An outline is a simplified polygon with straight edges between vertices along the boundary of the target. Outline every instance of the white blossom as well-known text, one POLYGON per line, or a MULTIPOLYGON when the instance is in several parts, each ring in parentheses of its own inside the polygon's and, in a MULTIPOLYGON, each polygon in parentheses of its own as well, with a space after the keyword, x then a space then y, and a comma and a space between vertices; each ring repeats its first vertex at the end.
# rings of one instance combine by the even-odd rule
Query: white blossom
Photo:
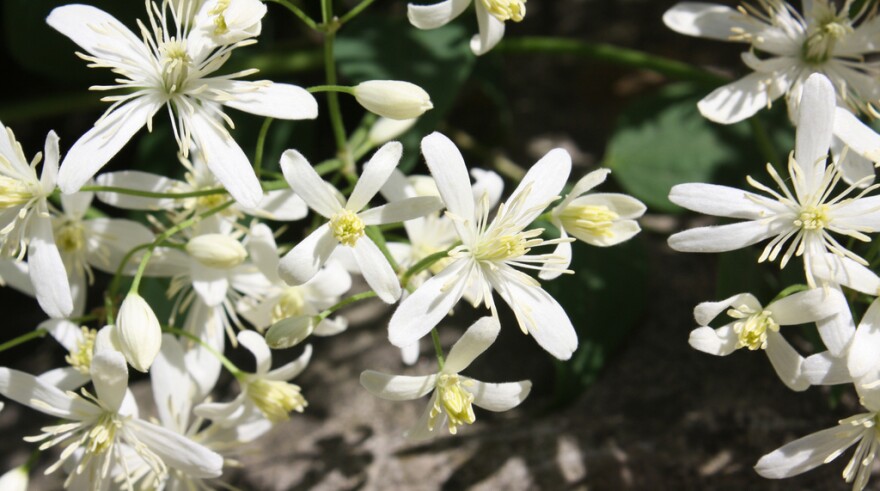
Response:
MULTIPOLYGON (((474 0, 474 5, 478 22, 479 34, 474 36, 470 42, 471 50, 477 55, 483 55, 492 49, 503 38, 506 21, 521 22, 526 14, 525 0, 474 0)), ((408 4, 408 17, 411 24, 420 29, 434 29, 445 25, 463 13, 471 3, 471 0, 444 0, 438 3, 427 5, 408 4)))

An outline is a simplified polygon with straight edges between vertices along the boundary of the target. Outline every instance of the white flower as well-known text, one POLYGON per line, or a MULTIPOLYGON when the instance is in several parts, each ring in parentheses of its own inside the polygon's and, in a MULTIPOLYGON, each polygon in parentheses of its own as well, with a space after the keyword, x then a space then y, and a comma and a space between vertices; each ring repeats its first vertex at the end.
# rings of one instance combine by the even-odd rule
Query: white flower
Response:
POLYGON ((880 24, 874 10, 866 4, 850 18, 853 1, 843 2, 839 8, 830 0, 804 0, 802 13, 782 0, 760 0, 754 5, 746 3, 737 10, 724 6, 698 2, 682 2, 666 12, 663 18, 667 26, 682 34, 720 40, 729 40, 751 44, 750 51, 743 52, 742 59, 754 73, 714 91, 699 103, 700 112, 711 120, 722 123, 734 123, 749 117, 786 93, 790 106, 796 105, 807 78, 814 73, 821 73, 830 78, 837 91, 837 99, 858 113, 878 114, 874 106, 880 95, 880 90, 874 80, 877 74, 876 65, 869 59, 880 50, 874 40, 880 24))
POLYGON ((91 363, 91 377, 97 394, 64 392, 25 373, 6 368, 0 368, 0 394, 49 415, 69 421, 64 423, 43 428, 44 434, 26 439, 32 442, 43 442, 39 449, 44 450, 61 443, 65 445, 61 460, 49 468, 47 473, 53 472, 68 460, 77 459, 65 486, 76 478, 86 477, 94 489, 101 489, 110 475, 110 469, 123 469, 123 445, 133 450, 161 480, 169 466, 197 477, 216 477, 221 474, 223 460, 219 455, 175 433, 140 419, 128 411, 126 399, 128 378, 125 358, 117 352, 108 351, 97 354, 91 363))
POLYGON ((149 304, 137 293, 129 293, 120 306, 114 330, 119 349, 133 368, 142 372, 147 372, 160 349, 162 337, 161 326, 149 304))
POLYGON ((417 85, 404 81, 382 80, 371 80, 359 84, 353 88, 355 97, 359 104, 371 112, 384 117, 396 120, 407 120, 419 117, 425 112, 433 108, 429 94, 417 85))
MULTIPOLYGON (((29 479, 28 470, 23 466, 18 466, 8 471, 1 476, 0 477, 0 489, 7 491, 27 491, 29 479)), ((0 409, 2 409, 2 405, 0 405, 0 409)))
MULTIPOLYGON (((492 49, 503 37, 506 21, 521 22, 526 12, 525 4, 527 0, 475 0, 474 4, 476 12, 479 30, 479 34, 473 37, 470 43, 471 50, 477 55, 483 55, 492 49)), ((430 5, 408 4, 408 17, 412 25, 421 29, 434 29, 445 25, 463 13, 470 4, 472 0, 444 0, 438 3, 430 5)))
POLYGON ((230 45, 259 35, 261 31, 261 21, 267 10, 265 4, 259 0, 204 0, 195 17, 196 28, 203 31, 203 36, 209 39, 216 45, 230 45))
MULTIPOLYGON (((141 36, 136 35, 112 16, 94 7, 83 5, 68 5, 54 9, 47 18, 48 24, 71 39, 88 53, 79 55, 94 66, 109 68, 120 77, 116 85, 92 87, 96 90, 130 89, 124 95, 110 96, 103 100, 115 102, 90 130, 77 141, 67 154, 59 174, 59 186, 66 194, 76 191, 104 165, 145 125, 150 129, 153 115, 165 105, 168 109, 181 154, 187 155, 193 142, 199 148, 211 170, 236 200, 246 207, 257 207, 264 193, 246 156, 223 125, 234 125, 221 106, 226 106, 262 116, 284 119, 311 119, 317 116, 317 102, 306 90, 292 85, 235 80, 256 72, 251 70, 213 77, 209 76, 221 68, 235 48, 254 43, 248 39, 218 46, 201 29, 192 29, 184 13, 192 6, 183 1, 175 12, 168 1, 160 6, 147 1, 149 28, 139 21, 141 36)), ((204 9, 210 9, 213 2, 205 2, 204 9)))
POLYGON ((753 295, 746 293, 738 294, 719 302, 703 302, 694 309, 694 317, 700 326, 690 333, 689 344, 696 349, 714 355, 725 356, 741 348, 747 348, 752 351, 764 350, 780 379, 790 388, 797 391, 806 390, 810 384, 802 372, 803 359, 785 339, 780 332, 780 326, 801 324, 819 321, 835 314, 847 306, 843 297, 819 288, 792 294, 763 307, 753 295), (709 323, 726 310, 732 321, 718 328, 709 327, 709 323))
POLYGON ((29 265, 29 275, 40 307, 51 317, 60 318, 70 315, 74 308, 68 278, 54 237, 47 199, 55 189, 59 158, 58 136, 53 132, 48 133, 45 144, 45 159, 39 179, 35 169, 43 157, 40 153, 29 164, 12 131, 0 124, 0 252, 2 256, 22 258, 27 254, 29 265))
POLYGON ((391 375, 369 370, 361 373, 360 382, 368 391, 380 398, 396 401, 417 399, 431 393, 429 404, 416 424, 406 434, 407 438, 416 440, 428 438, 437 434, 439 429, 445 425, 451 434, 456 434, 459 426, 473 423, 475 419, 472 404, 491 411, 505 411, 517 406, 528 396, 532 382, 524 381, 494 384, 482 382, 460 375, 474 360, 494 343, 500 329, 497 319, 493 317, 483 317, 475 322, 453 346, 439 372, 428 376, 409 376, 391 375))
POLYGON ((390 142, 381 147, 364 167, 363 172, 348 200, 342 203, 338 191, 320 178, 313 168, 299 152, 288 150, 283 154, 281 162, 282 171, 291 188, 316 212, 329 220, 297 245, 281 259, 278 272, 284 281, 294 286, 303 284, 313 277, 337 247, 343 245, 350 248, 366 281, 384 302, 393 303, 400 297, 401 291, 397 276, 377 246, 365 233, 366 226, 406 221, 432 212, 442 207, 441 201, 433 197, 414 198, 364 210, 398 164, 402 151, 402 145, 397 142, 390 142))
POLYGON ((196 414, 224 427, 232 427, 246 421, 251 421, 256 414, 262 413, 263 417, 273 423, 286 421, 291 411, 303 412, 304 408, 308 405, 298 386, 287 382, 301 373, 307 365, 312 353, 311 346, 307 345, 302 355, 296 360, 271 371, 272 359, 270 349, 261 335, 253 331, 243 331, 238 334, 238 342, 252 353, 256 360, 256 372, 241 375, 238 380, 242 391, 236 399, 227 403, 204 403, 195 408, 196 414))
POLYGON ((769 164, 766 169, 782 192, 780 193, 748 177, 749 184, 771 196, 769 197, 724 186, 696 183, 678 185, 672 188, 669 197, 672 202, 691 210, 717 216, 744 219, 748 221, 726 225, 694 228, 669 237, 669 245, 676 250, 686 252, 722 252, 742 248, 772 237, 759 259, 773 261, 782 253, 781 268, 793 257, 803 255, 807 282, 815 287, 815 279, 811 271, 811 258, 820 253, 828 251, 857 260, 863 261, 836 240, 832 233, 843 235, 861 241, 871 241, 866 234, 880 229, 880 197, 863 197, 874 188, 866 189, 849 198, 856 184, 835 195, 831 195, 841 178, 836 164, 826 166, 834 110, 833 91, 828 81, 819 74, 807 81, 797 134, 796 147, 788 166, 793 192, 769 164), (783 251, 790 238, 789 246, 783 251))
POLYGON ((506 203, 502 204, 493 220, 488 219, 488 195, 476 203, 464 161, 456 146, 442 134, 434 133, 422 139, 422 151, 447 208, 446 215, 452 218, 461 244, 449 253, 451 260, 445 268, 423 284, 402 302, 389 322, 389 340, 398 347, 409 346, 432 330, 468 290, 473 292, 475 306, 483 301, 495 314, 494 289, 513 310, 523 332, 533 335, 540 346, 559 359, 568 359, 577 347, 577 335, 565 311, 540 285, 536 280, 515 268, 531 269, 539 271, 565 269, 561 264, 565 259, 552 254, 528 255, 532 248, 559 243, 571 239, 541 240, 542 229, 524 230, 556 199, 570 172, 571 162, 569 154, 561 149, 552 150, 531 168, 506 203))
MULTIPOLYGON (((628 240, 634 236, 641 230, 635 219, 641 217, 647 208, 639 200, 627 195, 614 193, 584 194, 605 181, 611 170, 599 169, 582 177, 574 186, 571 191, 551 212, 551 221, 560 231, 561 238, 568 238, 569 234, 586 243, 600 247, 606 247, 618 244, 628 240)), ((567 242, 558 243, 555 254, 567 259, 565 267, 569 265, 572 257, 571 244, 567 242)), ((560 271, 544 271, 540 275, 541 279, 549 280, 559 275, 560 271)))

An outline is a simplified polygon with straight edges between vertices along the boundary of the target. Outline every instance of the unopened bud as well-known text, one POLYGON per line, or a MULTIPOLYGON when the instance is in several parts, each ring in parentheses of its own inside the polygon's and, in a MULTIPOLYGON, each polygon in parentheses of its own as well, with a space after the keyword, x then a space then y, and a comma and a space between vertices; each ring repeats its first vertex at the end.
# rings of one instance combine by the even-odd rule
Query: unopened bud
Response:
POLYGON ((240 242, 224 234, 205 234, 196 237, 189 241, 186 246, 186 251, 201 264, 207 267, 219 269, 230 269, 241 264, 247 258, 247 252, 240 242))
POLYGON ((271 349, 283 349, 292 347, 300 343, 313 333, 315 326, 315 319, 311 316, 297 316, 284 319, 272 325, 266 333, 266 342, 271 349))
POLYGON ((362 106, 371 112, 390 119, 401 120, 416 118, 433 107, 429 94, 420 87, 412 83, 400 81, 374 80, 361 83, 354 88, 354 96, 362 106))
POLYGON ((113 332, 116 336, 116 344, 130 365, 138 371, 147 372, 160 350, 162 338, 161 326, 153 311, 145 300, 140 295, 130 292, 121 305, 113 332))

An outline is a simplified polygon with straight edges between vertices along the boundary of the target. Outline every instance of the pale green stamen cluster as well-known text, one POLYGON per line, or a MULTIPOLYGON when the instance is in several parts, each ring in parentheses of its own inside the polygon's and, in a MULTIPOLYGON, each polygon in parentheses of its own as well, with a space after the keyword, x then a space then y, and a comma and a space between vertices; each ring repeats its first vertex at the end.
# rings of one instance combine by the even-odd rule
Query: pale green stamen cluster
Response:
POLYGON ((65 357, 65 361, 79 372, 85 375, 89 375, 94 350, 94 346, 97 334, 97 331, 84 326, 81 329, 82 337, 74 349, 65 357))
POLYGON ((334 237, 341 243, 352 248, 356 243, 365 233, 365 225, 361 219, 357 214, 349 210, 343 210, 333 215, 330 221, 330 229, 334 237))
POLYGON ((733 328, 738 337, 737 348, 747 347, 750 350, 766 349, 767 345, 767 331, 778 332, 780 328, 779 324, 772 319, 772 313, 766 310, 756 311, 744 305, 737 308, 728 310, 727 314, 731 317, 742 320, 734 324, 733 328))
POLYGON ((187 51, 185 40, 179 40, 172 38, 159 46, 159 51, 161 58, 163 81, 164 88, 168 94, 172 94, 181 91, 186 83, 192 61, 187 51))
POLYGON ((296 316, 303 314, 306 302, 301 288, 297 287, 288 287, 280 295, 276 304, 273 308, 271 321, 273 324, 283 319, 296 316))
POLYGON ((526 12, 525 4, 526 0, 481 0, 483 5, 489 13, 502 22, 509 20, 516 22, 522 21, 526 12))
POLYGON ((543 229, 534 229, 513 234, 505 235, 491 235, 484 240, 480 241, 472 251, 474 257, 479 261, 503 261, 520 257, 530 252, 531 248, 542 245, 544 241, 538 237, 543 233, 543 229))
POLYGON ((248 384, 247 393, 250 398, 267 419, 274 423, 278 423, 288 420, 290 411, 302 412, 308 404, 302 394, 299 386, 285 382, 262 379, 256 379, 248 384))
POLYGON ((828 214, 829 210, 829 206, 825 204, 815 206, 810 206, 803 208, 795 221, 793 222, 795 226, 799 227, 805 230, 822 230, 830 221, 828 214))
POLYGON ((221 35, 228 32, 228 27, 225 19, 223 15, 225 11, 229 6, 230 0, 218 0, 215 8, 209 11, 209 15, 214 16, 214 23, 215 27, 214 32, 215 35, 221 35))
POLYGON ((462 387, 473 384, 470 380, 460 378, 458 374, 444 374, 438 376, 436 385, 437 397, 433 406, 430 411, 428 425, 430 429, 434 428, 438 417, 445 412, 448 419, 447 423, 449 432, 453 434, 457 434, 457 427, 466 424, 472 424, 475 420, 472 404, 474 400, 474 395, 462 387))
POLYGON ((0 210, 10 208, 28 203, 34 196, 32 189, 24 182, 20 180, 5 176, 0 176, 0 210))
POLYGON ((85 230, 81 221, 69 221, 64 223, 54 231, 57 245, 62 252, 69 253, 73 253, 78 252, 84 249, 86 244, 85 230))
POLYGON ((619 219, 619 215, 604 205, 575 205, 566 207, 560 214, 559 217, 567 231, 578 230, 590 235, 597 237, 611 238, 615 235, 612 230, 613 222, 619 219))
POLYGON ((837 42, 853 32, 852 21, 841 9, 841 13, 837 13, 834 6, 822 1, 816 1, 814 11, 819 11, 814 25, 811 29, 803 47, 803 57, 806 62, 812 64, 822 64, 832 57, 837 42))

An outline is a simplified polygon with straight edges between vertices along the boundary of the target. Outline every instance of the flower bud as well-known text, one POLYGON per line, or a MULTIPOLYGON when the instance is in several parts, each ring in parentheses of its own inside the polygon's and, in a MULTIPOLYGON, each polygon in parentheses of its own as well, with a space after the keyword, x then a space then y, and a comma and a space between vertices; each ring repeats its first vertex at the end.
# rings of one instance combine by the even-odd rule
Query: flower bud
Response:
POLYGON ((283 349, 292 347, 300 343, 313 333, 315 326, 315 321, 314 317, 305 315, 286 318, 272 325, 266 333, 266 342, 271 349, 283 349))
POLYGON ((161 349, 162 333, 160 324, 154 313, 146 301, 136 293, 129 293, 121 305, 113 332, 116 336, 116 344, 130 365, 138 371, 147 372, 161 349))
POLYGON ((7 472, 0 477, 0 490, 7 491, 27 491, 29 478, 28 473, 24 466, 19 466, 7 472))
POLYGON ((376 114, 390 119, 401 120, 416 118, 433 107, 429 94, 420 87, 409 82, 397 81, 374 80, 361 83, 354 88, 354 96, 363 107, 376 114))
POLYGON ((247 258, 247 252, 240 242, 224 234, 205 234, 196 237, 189 241, 186 246, 186 251, 201 264, 209 268, 224 269, 230 269, 242 263, 247 258))
POLYGON ((368 139, 372 142, 377 145, 383 144, 397 138, 413 127, 417 120, 416 118, 398 120, 398 119, 382 118, 378 119, 369 130, 368 139))

